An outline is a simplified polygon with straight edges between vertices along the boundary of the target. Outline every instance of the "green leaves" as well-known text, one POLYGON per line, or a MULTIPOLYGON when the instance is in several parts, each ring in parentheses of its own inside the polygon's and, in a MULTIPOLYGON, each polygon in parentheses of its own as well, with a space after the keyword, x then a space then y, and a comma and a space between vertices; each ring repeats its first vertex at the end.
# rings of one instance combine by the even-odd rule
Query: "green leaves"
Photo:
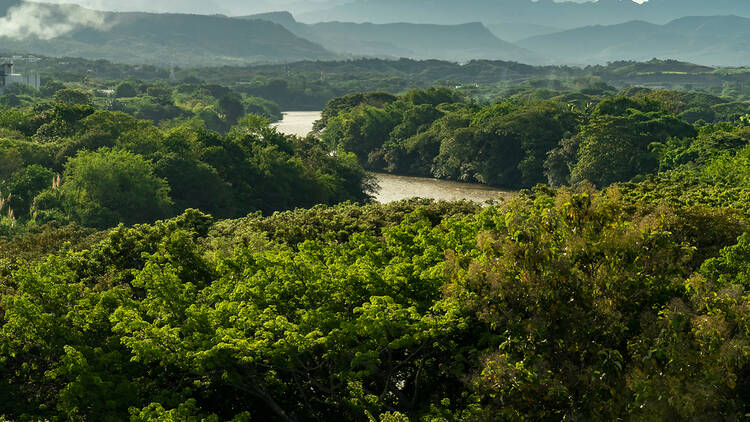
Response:
MULTIPOLYGON (((75 223, 104 230, 122 223, 128 225, 153 222, 192 208, 201 209, 222 218, 243 216, 259 209, 267 214, 282 210, 348 201, 367 202, 373 189, 372 181, 352 154, 334 154, 317 138, 302 139, 285 136, 269 126, 266 118, 244 120, 226 135, 208 131, 204 124, 183 120, 159 127, 122 112, 98 110, 89 104, 73 100, 37 104, 30 114, 23 110, 1 110, 0 122, 0 192, 13 211, 7 219, 3 217, 1 235, 11 236, 42 223, 75 223)), ((245 114, 240 97, 221 95, 224 111, 233 123, 245 114)), ((149 94, 171 97, 171 87, 151 86, 149 94)), ((58 94, 70 96, 77 92, 62 89, 58 94)))
MULTIPOLYGON (((566 106, 555 102, 502 103, 481 107, 467 103, 453 92, 445 89, 434 89, 425 91, 412 91, 395 101, 377 105, 362 104, 355 107, 339 107, 336 101, 326 113, 325 128, 321 136, 331 146, 355 153, 363 164, 374 170, 477 182, 513 188, 530 187, 545 180, 544 167, 546 156, 567 133, 576 130, 581 116, 566 106)), ((345 102, 346 97, 337 101, 345 102)))
POLYGON ((415 201, 384 205, 321 207, 218 223, 194 209, 175 219, 127 228, 121 225, 77 252, 67 248, 34 264, 21 262, 3 269, 12 273, 0 285, 0 394, 0 403, 7 417, 96 420, 264 420, 506 420, 613 419, 730 418, 742 413, 748 387, 743 375, 750 363, 750 317, 745 290, 748 252, 747 224, 737 212, 698 208, 633 208, 616 188, 604 194, 583 186, 577 191, 539 187, 500 207, 415 201))
POLYGON ((691 138, 696 134, 692 126, 672 116, 657 112, 646 113, 636 110, 629 110, 620 114, 603 114, 595 115, 591 122, 582 128, 578 135, 581 144, 578 151, 577 162, 571 165, 570 181, 574 183, 587 180, 600 187, 605 187, 613 183, 628 181, 637 175, 645 175, 658 171, 658 157, 652 153, 654 143, 664 143, 670 138, 691 138))
POLYGON ((707 278, 715 282, 720 286, 724 286, 739 285, 746 289, 750 288, 750 234, 746 233, 738 238, 738 243, 721 251, 720 256, 707 260, 701 268, 701 273, 707 278))
POLYGON ((141 157, 122 150, 101 150, 97 152, 83 152, 68 162, 60 191, 65 211, 83 225, 100 228, 110 227, 122 222, 128 225, 152 221, 169 215, 172 204, 167 183, 153 174, 153 169, 150 163, 141 157))

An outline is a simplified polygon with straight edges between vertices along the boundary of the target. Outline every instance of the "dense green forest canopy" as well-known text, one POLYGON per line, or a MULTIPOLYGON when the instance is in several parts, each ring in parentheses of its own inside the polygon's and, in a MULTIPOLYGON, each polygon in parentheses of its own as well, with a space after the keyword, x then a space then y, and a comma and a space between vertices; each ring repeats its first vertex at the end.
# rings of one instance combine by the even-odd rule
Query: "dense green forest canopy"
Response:
POLYGON ((481 104, 446 88, 412 91, 397 97, 382 93, 353 94, 330 101, 315 128, 330 147, 354 153, 366 168, 376 171, 483 183, 511 189, 529 188, 541 183, 558 186, 587 181, 601 188, 617 182, 626 182, 678 166, 698 157, 689 154, 710 154, 712 142, 714 151, 725 151, 733 145, 737 148, 747 142, 747 130, 743 125, 750 112, 750 102, 706 94, 632 88, 621 91, 602 83, 573 87, 560 84, 537 84, 531 82, 520 86, 500 103, 481 104))
MULTIPOLYGON (((347 91, 329 101, 313 137, 286 137, 267 125, 278 109, 264 96, 229 83, 187 76, 104 78, 85 75, 78 80, 47 81, 39 91, 15 88, 0 98, 0 388, 0 421, 299 421, 428 422, 610 420, 740 420, 750 412, 750 115, 749 99, 732 84, 716 84, 717 92, 618 87, 598 78, 532 78, 473 91, 446 86, 366 92, 347 91), (370 203, 373 185, 364 168, 480 182, 524 190, 506 203, 435 202, 417 199, 389 204, 370 203)), ((686 63, 621 63, 611 68, 645 75, 656 65, 685 69, 686 63)), ((745 74, 702 69, 711 78, 742 78, 745 74)))
POLYGON ((341 61, 308 61, 274 65, 238 66, 226 66, 206 68, 174 68, 173 74, 170 69, 151 66, 118 64, 103 60, 90 60, 71 58, 42 58, 36 63, 16 63, 21 72, 39 72, 43 81, 56 80, 71 84, 82 84, 91 89, 110 90, 123 80, 138 80, 148 84, 163 82, 170 85, 201 82, 212 85, 221 85, 244 95, 258 97, 275 102, 284 110, 321 110, 330 99, 348 94, 373 91, 383 91, 399 95, 413 89, 426 89, 437 85, 457 89, 474 98, 489 102, 511 94, 522 84, 533 84, 538 88, 565 85, 604 83, 622 89, 633 86, 706 93, 719 96, 730 96, 746 100, 750 98, 750 71, 743 68, 715 68, 670 60, 653 60, 646 62, 621 61, 599 66, 576 67, 568 66, 534 66, 504 61, 472 61, 464 64, 435 60, 418 61, 406 59, 396 60, 364 59, 341 61))
POLYGON ((212 84, 193 78, 187 78, 177 83, 166 80, 144 80, 132 78, 116 81, 109 80, 103 81, 86 78, 76 82, 63 82, 53 79, 45 79, 38 90, 28 86, 12 85, 4 89, 0 99, 0 104, 7 107, 32 106, 42 106, 51 100, 70 103, 91 104, 97 108, 109 111, 120 111, 142 120, 149 120, 162 127, 172 127, 187 121, 203 125, 214 131, 225 133, 243 117, 247 114, 252 114, 262 116, 272 121, 281 120, 282 114, 279 105, 267 99, 246 94, 222 85, 212 84))
MULTIPOLYGON (((691 206, 671 207, 651 197, 676 199, 665 184, 666 190, 639 193, 639 187, 618 187, 601 194, 588 188, 528 191, 506 205, 482 209, 474 204, 415 201, 384 205, 322 207, 221 222, 194 210, 168 221, 96 233, 71 226, 46 229, 0 245, 2 387, 2 411, 9 420, 61 419, 154 421, 343 420, 413 421, 544 420, 575 419, 717 420, 736 419, 747 413, 750 397, 747 323, 749 228, 746 208, 732 211, 733 200, 703 187, 691 206)), ((747 197, 747 179, 736 186, 747 197)))
MULTIPOLYGON (((236 115, 232 116, 227 110, 220 123, 232 128, 225 134, 209 130, 200 118, 181 118, 162 128, 119 111, 103 110, 92 105, 91 97, 79 90, 61 89, 50 100, 23 107, 0 108, 0 189, 1 235, 9 235, 52 222, 59 224, 75 222, 88 227, 106 228, 118 225, 150 222, 179 214, 189 208, 197 208, 222 218, 243 216, 255 211, 269 212, 324 203, 332 204, 347 200, 366 201, 371 190, 369 179, 352 154, 331 155, 322 143, 314 138, 286 137, 269 126, 266 118, 252 114, 245 116, 243 103, 238 96, 236 115)), ((154 96, 162 95, 152 86, 148 92, 154 96)), ((124 82, 118 88, 118 92, 125 91, 124 82)))

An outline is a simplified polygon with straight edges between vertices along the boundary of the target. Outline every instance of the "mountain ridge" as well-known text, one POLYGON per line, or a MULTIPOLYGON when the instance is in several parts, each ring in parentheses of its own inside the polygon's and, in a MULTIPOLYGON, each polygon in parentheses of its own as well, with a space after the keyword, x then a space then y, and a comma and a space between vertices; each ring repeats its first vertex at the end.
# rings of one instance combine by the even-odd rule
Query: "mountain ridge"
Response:
POLYGON ((358 0, 323 10, 299 14, 298 19, 304 22, 316 22, 328 20, 340 20, 352 22, 361 22, 363 18, 374 23, 388 23, 393 21, 393 16, 398 16, 400 20, 419 23, 454 24, 473 21, 479 21, 492 25, 502 22, 531 24, 571 29, 595 22, 608 25, 639 19, 662 24, 684 16, 697 16, 730 14, 750 18, 750 2, 743 0, 713 0, 709 2, 701 0, 650 0, 642 4, 620 0, 600 0, 596 2, 555 2, 551 0, 470 0, 459 2, 448 0, 358 0))
MULTIPOLYGON (((312 41, 298 37, 281 25, 263 20, 240 20, 218 15, 181 14, 175 13, 161 14, 142 12, 95 12, 107 23, 105 28, 80 26, 51 39, 44 39, 38 36, 30 36, 22 38, 0 37, 4 49, 58 57, 65 56, 112 60, 120 62, 138 64, 166 64, 189 65, 232 64, 334 59, 338 56, 312 41)), ((64 13, 89 13, 93 11, 79 6, 60 6, 42 3, 35 3, 42 11, 59 13, 64 7, 73 8, 64 13)))
POLYGON ((273 12, 269 13, 238 17, 242 19, 265 19, 282 25, 294 34, 311 40, 337 53, 363 56, 382 57, 402 57, 420 59, 438 59, 458 61, 466 61, 474 59, 499 59, 532 62, 539 62, 540 58, 516 45, 498 38, 482 22, 472 22, 454 25, 418 24, 403 22, 383 24, 330 21, 309 24, 298 22, 290 12, 273 12))
POLYGON ((686 16, 661 25, 640 21, 633 21, 612 25, 592 25, 551 34, 532 37, 520 41, 516 44, 554 59, 557 63, 592 64, 618 60, 647 60, 654 57, 662 57, 708 65, 741 66, 750 64, 750 19, 737 16, 686 16))

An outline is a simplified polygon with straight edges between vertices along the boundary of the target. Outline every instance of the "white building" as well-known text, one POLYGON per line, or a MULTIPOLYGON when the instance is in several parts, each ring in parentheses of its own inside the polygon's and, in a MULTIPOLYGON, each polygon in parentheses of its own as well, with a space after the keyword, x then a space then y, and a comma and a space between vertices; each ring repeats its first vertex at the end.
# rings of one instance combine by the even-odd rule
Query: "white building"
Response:
POLYGON ((25 75, 14 73, 14 65, 12 61, 5 61, 0 66, 0 94, 1 96, 7 87, 13 84, 18 84, 31 86, 37 89, 40 87, 40 78, 38 73, 25 75))

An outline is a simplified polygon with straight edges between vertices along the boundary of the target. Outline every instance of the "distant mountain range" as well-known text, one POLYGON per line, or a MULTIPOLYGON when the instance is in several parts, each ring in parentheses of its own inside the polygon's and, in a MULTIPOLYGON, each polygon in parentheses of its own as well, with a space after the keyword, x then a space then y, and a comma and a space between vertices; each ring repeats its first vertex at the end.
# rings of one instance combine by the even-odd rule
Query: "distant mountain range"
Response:
POLYGON ((737 66, 750 65, 750 19, 733 16, 714 16, 710 17, 687 17, 675 20, 664 25, 658 25, 640 21, 633 21, 621 24, 605 26, 590 26, 521 40, 517 44, 560 63, 577 64, 601 63, 619 60, 646 60, 654 57, 675 59, 710 65, 737 66))
POLYGON ((453 24, 478 21, 493 25, 500 22, 530 24, 568 29, 594 24, 610 25, 635 20, 641 20, 662 24, 686 16, 736 15, 750 18, 750 0, 650 0, 642 4, 627 0, 600 0, 593 2, 556 2, 551 0, 354 0, 348 3, 301 14, 298 18, 304 22, 338 21, 383 23, 398 22, 453 24))
POLYGON ((289 12, 278 12, 248 16, 243 19, 266 20, 280 24, 296 35, 317 43, 334 52, 347 55, 423 59, 435 59, 457 61, 466 61, 479 58, 511 60, 529 63, 539 62, 541 58, 515 45, 498 38, 480 22, 455 25, 442 25, 399 23, 385 24, 330 22, 311 24, 299 23, 289 12))
MULTIPOLYGON (((65 56, 111 60, 116 62, 131 63, 192 65, 201 66, 213 64, 238 64, 308 60, 329 60, 337 58, 336 54, 315 43, 297 36, 282 26, 269 21, 237 19, 217 15, 163 14, 132 12, 95 12, 76 6, 65 5, 35 4, 32 12, 12 14, 5 18, 11 22, 0 22, 0 48, 8 52, 26 52, 58 57, 65 56), (23 19, 27 19, 29 13, 50 21, 39 23, 37 31, 27 36, 18 36, 15 32, 25 31, 23 19), (59 26, 62 30, 59 35, 45 40, 46 31, 59 26), (71 30, 66 30, 60 22, 70 22, 71 30), (10 33, 8 29, 19 26, 21 30, 10 33)), ((8 8, 8 0, 2 0, 5 4, 0 3, 0 8, 8 8)))
POLYGON ((627 0, 600 0, 594 4, 556 3, 551 0, 466 0, 462 2, 443 0, 421 0, 359 0, 336 8, 381 6, 393 3, 395 9, 386 12, 392 17, 398 11, 423 10, 422 19, 437 18, 453 11, 457 20, 462 16, 482 18, 481 22, 505 22, 493 24, 474 23, 448 24, 322 22, 311 24, 300 22, 288 11, 240 17, 218 15, 166 14, 135 12, 99 12, 77 6, 0 0, 0 47, 3 53, 22 53, 102 59, 125 63, 192 66, 233 65, 290 62, 304 60, 322 61, 358 57, 437 59, 459 62, 481 59, 514 61, 531 64, 595 64, 621 60, 674 59, 709 65, 730 66, 750 66, 750 18, 731 15, 684 17, 661 24, 641 20, 564 29, 578 18, 566 20, 567 12, 576 11, 605 16, 602 21, 616 20, 612 13, 622 10, 622 17, 650 10, 650 17, 665 16, 669 5, 671 12, 732 10, 750 15, 750 0, 678 0, 651 0, 642 6, 627 0), (482 5, 508 8, 502 16, 498 13, 479 16, 482 5), (518 22, 531 16, 529 10, 540 16, 549 16, 532 25, 518 22), (556 20, 549 17, 554 13, 560 13, 556 20))
POLYGON ((503 23, 485 24, 489 30, 499 38, 511 42, 516 42, 530 37, 549 34, 562 31, 564 28, 526 23, 508 22, 501 22, 503 23))

